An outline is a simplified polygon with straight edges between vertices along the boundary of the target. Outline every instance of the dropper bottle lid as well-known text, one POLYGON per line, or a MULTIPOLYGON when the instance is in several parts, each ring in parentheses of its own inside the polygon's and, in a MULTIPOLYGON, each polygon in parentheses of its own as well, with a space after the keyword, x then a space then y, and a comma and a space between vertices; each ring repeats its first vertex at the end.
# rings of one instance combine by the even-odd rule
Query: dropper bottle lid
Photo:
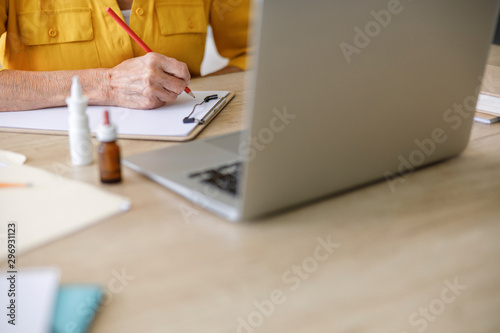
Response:
POLYGON ((88 101, 88 97, 83 95, 82 87, 78 76, 74 76, 72 79, 71 91, 71 95, 66 100, 67 104, 74 103, 87 103, 88 101))
POLYGON ((109 111, 105 109, 104 114, 104 123, 100 125, 100 126, 97 132, 97 137, 100 142, 111 142, 116 141, 117 136, 117 132, 116 128, 110 121, 109 111))

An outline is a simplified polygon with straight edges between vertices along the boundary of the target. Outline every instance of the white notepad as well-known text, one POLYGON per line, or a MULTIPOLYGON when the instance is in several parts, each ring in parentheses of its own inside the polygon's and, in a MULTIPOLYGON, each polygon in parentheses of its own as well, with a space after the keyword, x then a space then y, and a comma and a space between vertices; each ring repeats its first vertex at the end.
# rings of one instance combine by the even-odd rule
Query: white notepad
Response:
MULTIPOLYGON (((98 127, 103 121, 103 111, 109 109, 111 120, 117 127, 119 137, 126 138, 159 139, 163 138, 181 141, 185 138, 192 138, 192 134, 202 126, 196 123, 183 124, 183 120, 193 109, 194 105, 201 102, 207 96, 218 93, 219 99, 210 101, 197 107, 193 117, 210 121, 230 100, 235 95, 227 91, 194 91, 195 99, 183 93, 174 103, 152 110, 141 110, 118 107, 90 106, 87 109, 91 131, 95 133, 98 127)), ((65 134, 68 130, 68 112, 67 107, 58 107, 27 111, 0 112, 0 128, 35 130, 58 132, 65 134)))

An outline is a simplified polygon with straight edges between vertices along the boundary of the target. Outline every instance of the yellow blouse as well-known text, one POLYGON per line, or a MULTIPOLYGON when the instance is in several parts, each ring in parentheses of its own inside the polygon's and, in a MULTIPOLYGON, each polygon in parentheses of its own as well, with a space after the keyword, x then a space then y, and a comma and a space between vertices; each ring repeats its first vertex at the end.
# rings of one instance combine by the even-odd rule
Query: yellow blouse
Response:
MULTIPOLYGON (((23 0, 0 0, 0 36, 6 31, 4 48, 2 62, 3 68, 38 71, 70 70, 94 68, 111 68, 130 58, 146 54, 105 11, 109 6, 121 17, 121 12, 115 0, 47 0, 43 1, 23 0)), ((230 59, 229 64, 245 69, 246 65, 249 12, 249 0, 134 0, 131 12, 130 26, 153 51, 174 58, 187 64, 192 75, 199 75, 204 53, 207 27, 210 23, 213 30, 215 43, 220 54, 230 59)))

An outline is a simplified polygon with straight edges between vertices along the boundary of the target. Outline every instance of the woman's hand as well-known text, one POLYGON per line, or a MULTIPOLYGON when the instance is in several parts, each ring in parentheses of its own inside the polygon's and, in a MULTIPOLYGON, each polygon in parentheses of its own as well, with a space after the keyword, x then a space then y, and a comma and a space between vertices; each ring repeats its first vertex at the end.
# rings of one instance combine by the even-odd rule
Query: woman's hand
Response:
POLYGON ((149 53, 141 57, 134 58, 124 61, 120 64, 109 70, 109 104, 114 105, 131 108, 142 109, 153 109, 175 101, 189 83, 191 77, 186 64, 160 54, 154 53, 149 53))
POLYGON ((79 75, 84 95, 89 96, 89 105, 110 105, 141 109, 152 109, 174 101, 184 90, 190 81, 190 74, 186 65, 174 59, 155 53, 149 53, 144 56, 127 60, 113 68, 107 69, 102 68, 70 71, 49 71, 45 72, 10 70, 0 71, 0 111, 28 110, 66 105, 65 100, 70 94, 72 76, 79 75))

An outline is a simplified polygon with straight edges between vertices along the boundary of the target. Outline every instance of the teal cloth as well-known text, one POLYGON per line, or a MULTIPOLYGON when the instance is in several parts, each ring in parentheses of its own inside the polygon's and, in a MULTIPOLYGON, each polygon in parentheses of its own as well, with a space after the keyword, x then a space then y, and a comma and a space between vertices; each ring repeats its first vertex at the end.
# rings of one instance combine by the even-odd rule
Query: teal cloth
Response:
POLYGON ((67 285, 60 287, 58 292, 52 328, 52 333, 86 333, 98 309, 103 295, 102 288, 96 285, 67 285))

